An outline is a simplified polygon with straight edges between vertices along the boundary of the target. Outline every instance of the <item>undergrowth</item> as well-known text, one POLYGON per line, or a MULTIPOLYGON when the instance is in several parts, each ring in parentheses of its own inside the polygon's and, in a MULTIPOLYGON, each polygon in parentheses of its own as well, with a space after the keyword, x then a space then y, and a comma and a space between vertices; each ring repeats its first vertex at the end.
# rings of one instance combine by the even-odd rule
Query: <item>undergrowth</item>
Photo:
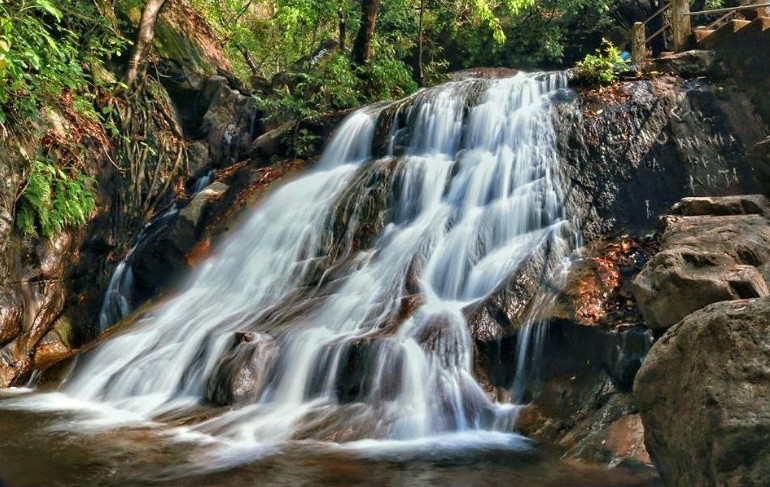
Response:
POLYGON ((96 107, 96 91, 103 81, 92 74, 102 69, 104 60, 121 53, 125 43, 111 21, 104 3, 84 0, 57 2, 46 0, 0 0, 0 134, 12 133, 20 140, 40 140, 37 154, 24 154, 20 161, 9 162, 18 166, 23 179, 15 210, 17 228, 25 235, 52 238, 66 226, 78 226, 86 223, 88 215, 94 208, 94 181, 86 175, 87 146, 108 146, 96 107), (59 144, 60 140, 48 140, 58 123, 58 132, 67 131, 65 144, 59 144))
POLYGON ((62 231, 65 226, 80 226, 85 224, 89 215, 95 208, 93 188, 94 183, 93 179, 79 172, 69 174, 58 168, 54 162, 46 159, 38 159, 33 162, 26 186, 17 205, 16 226, 23 234, 29 236, 37 236, 41 234, 48 238, 52 238, 62 231))

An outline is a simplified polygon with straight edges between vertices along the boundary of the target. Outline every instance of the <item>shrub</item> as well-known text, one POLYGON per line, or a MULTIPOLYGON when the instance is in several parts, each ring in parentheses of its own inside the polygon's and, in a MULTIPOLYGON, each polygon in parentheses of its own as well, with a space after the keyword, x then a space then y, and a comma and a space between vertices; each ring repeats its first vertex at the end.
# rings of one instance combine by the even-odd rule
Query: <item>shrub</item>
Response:
POLYGON ((609 85, 615 83, 618 79, 618 74, 626 70, 628 66, 628 61, 621 56, 621 51, 605 38, 602 42, 602 47, 593 54, 589 54, 575 66, 573 72, 575 80, 579 83, 592 86, 599 85, 609 85))
POLYGON ((89 2, 63 2, 64 5, 46 0, 0 0, 0 125, 12 120, 18 122, 27 118, 35 118, 41 105, 54 102, 64 89, 72 90, 76 98, 85 95, 90 85, 95 82, 88 70, 89 66, 112 54, 119 53, 123 46, 122 42, 112 30, 108 21, 102 18, 97 8, 89 2), (77 32, 89 32, 85 37, 77 32))
POLYGON ((90 149, 86 149, 85 141, 104 147, 107 143, 95 106, 97 88, 103 85, 103 80, 93 75, 94 71, 103 69, 103 61, 123 49, 124 41, 111 23, 109 15, 103 15, 104 3, 85 0, 58 2, 50 0, 0 0, 0 133, 11 133, 21 140, 39 140, 39 156, 23 154, 14 162, 26 179, 15 209, 16 227, 25 235, 51 238, 66 226, 78 226, 86 223, 88 215, 94 209, 93 180, 84 174, 84 162, 90 149), (43 113, 54 113, 68 121, 73 130, 63 139, 49 137, 51 119, 43 113))

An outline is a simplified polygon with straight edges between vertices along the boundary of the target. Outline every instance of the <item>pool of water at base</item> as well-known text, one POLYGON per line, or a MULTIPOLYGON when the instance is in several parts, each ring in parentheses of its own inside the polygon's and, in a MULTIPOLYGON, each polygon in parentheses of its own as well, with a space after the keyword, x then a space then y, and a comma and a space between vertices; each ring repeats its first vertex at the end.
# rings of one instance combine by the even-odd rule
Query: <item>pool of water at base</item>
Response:
POLYGON ((258 451, 244 452, 239 461, 219 463, 216 467, 202 461, 210 451, 208 446, 171 437, 163 428, 145 426, 76 433, 66 426, 75 424, 71 413, 48 412, 44 413, 4 409, 0 408, 0 487, 114 487, 152 486, 199 487, 294 486, 346 486, 403 487, 450 486, 581 487, 664 487, 652 472, 609 469, 603 466, 562 461, 558 449, 524 441, 512 449, 500 444, 444 447, 441 443, 403 444, 396 442, 362 442, 355 447, 315 442, 292 442, 258 451))

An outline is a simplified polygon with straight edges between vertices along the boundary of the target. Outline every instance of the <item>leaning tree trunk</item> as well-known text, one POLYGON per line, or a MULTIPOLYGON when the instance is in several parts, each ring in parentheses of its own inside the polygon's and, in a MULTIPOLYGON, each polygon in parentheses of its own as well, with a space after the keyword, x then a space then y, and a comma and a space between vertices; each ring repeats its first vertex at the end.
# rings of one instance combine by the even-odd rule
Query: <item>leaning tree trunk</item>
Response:
POLYGON ((421 0, 420 3, 419 19, 418 34, 418 58, 417 63, 418 67, 418 71, 417 75, 418 79, 418 85, 423 88, 424 84, 424 69, 423 62, 424 40, 424 29, 423 22, 425 6, 424 0, 421 0))
POLYGON ((136 42, 128 64, 126 76, 126 83, 130 88, 135 85, 140 73, 146 66, 146 59, 154 38, 154 28, 159 13, 167 0, 147 0, 140 21, 136 42))
POLYGON ((352 50, 352 58, 355 63, 361 65, 365 63, 373 57, 373 51, 371 42, 376 30, 376 26, 380 0, 362 0, 362 10, 361 23, 352 50))
POLYGON ((346 20, 346 15, 342 8, 338 9, 339 23, 339 44, 340 42, 339 48, 340 52, 344 53, 346 46, 346 27, 347 29, 346 20))

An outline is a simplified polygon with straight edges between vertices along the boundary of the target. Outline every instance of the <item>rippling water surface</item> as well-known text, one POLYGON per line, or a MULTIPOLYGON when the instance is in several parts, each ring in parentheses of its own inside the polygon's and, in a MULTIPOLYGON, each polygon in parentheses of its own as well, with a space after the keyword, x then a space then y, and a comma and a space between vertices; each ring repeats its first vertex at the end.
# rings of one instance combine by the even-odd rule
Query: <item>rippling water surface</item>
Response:
MULTIPOLYGON (((1 410, 0 418, 0 485, 11 487, 167 486, 194 487, 292 486, 489 486, 544 487, 664 487, 648 473, 606 469, 600 466, 569 463, 559 459, 559 450, 525 441, 510 441, 516 437, 477 438, 452 435, 423 442, 372 441, 343 446, 317 442, 289 442, 249 454, 257 457, 228 468, 225 463, 212 470, 208 445, 180 439, 154 427, 137 427, 73 435, 65 426, 78 424, 69 413, 36 413, 20 410, 1 410)), ((9 399, 0 398, 0 408, 9 399)))

